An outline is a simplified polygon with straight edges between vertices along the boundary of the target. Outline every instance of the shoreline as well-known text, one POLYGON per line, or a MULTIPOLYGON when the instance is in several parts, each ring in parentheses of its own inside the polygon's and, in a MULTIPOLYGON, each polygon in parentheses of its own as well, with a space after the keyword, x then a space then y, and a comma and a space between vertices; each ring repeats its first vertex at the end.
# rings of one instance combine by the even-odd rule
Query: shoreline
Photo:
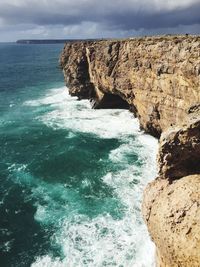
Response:
POLYGON ((72 44, 66 44, 60 58, 60 63, 71 95, 76 95, 80 99, 93 99, 96 108, 120 107, 126 101, 134 115, 139 118, 141 128, 160 139, 158 162, 159 170, 159 177, 147 186, 144 194, 143 209, 143 215, 151 236, 157 248, 157 266, 163 267, 170 266, 197 266, 200 262, 200 256, 198 252, 200 247, 200 238, 198 222, 200 218, 199 211, 194 206, 199 205, 200 173, 199 163, 200 157, 200 134, 200 61, 199 56, 200 36, 184 36, 169 36, 149 37, 131 40, 114 41, 76 42, 72 44), (163 203, 160 208, 159 203, 163 203))

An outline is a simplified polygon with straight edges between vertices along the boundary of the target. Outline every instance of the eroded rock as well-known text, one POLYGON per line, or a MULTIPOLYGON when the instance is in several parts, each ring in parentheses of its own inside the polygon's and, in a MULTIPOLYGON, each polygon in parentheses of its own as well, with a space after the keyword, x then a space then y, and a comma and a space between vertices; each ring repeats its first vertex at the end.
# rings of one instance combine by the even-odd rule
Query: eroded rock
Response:
POLYGON ((160 141, 160 144, 158 156, 159 174, 160 177, 170 179, 168 180, 176 179, 192 174, 200 173, 200 112, 196 111, 189 116, 184 124, 175 128, 171 128, 162 134, 160 141))
POLYGON ((199 267, 200 261, 200 202, 200 175, 190 175, 174 181, 170 183, 166 180, 157 179, 148 185, 144 193, 143 210, 144 217, 151 236, 156 245, 157 251, 157 266, 164 267, 199 267))
POLYGON ((126 101, 139 119, 142 128, 147 132, 157 137, 172 125, 176 125, 181 123, 187 115, 188 109, 193 105, 200 102, 200 76, 199 72, 200 66, 200 36, 164 36, 156 37, 136 38, 124 40, 109 40, 85 42, 66 43, 60 58, 60 63, 63 69, 66 83, 72 95, 76 95, 80 98, 92 98, 97 107, 101 101, 105 93, 117 95, 126 101))

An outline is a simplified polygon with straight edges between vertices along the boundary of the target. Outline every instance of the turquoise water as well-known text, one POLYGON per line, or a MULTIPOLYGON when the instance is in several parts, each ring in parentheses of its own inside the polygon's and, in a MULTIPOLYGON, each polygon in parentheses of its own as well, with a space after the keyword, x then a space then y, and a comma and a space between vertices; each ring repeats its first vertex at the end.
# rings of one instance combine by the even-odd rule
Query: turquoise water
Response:
POLYGON ((153 138, 143 134, 139 129, 138 122, 127 110, 92 110, 87 100, 78 101, 75 97, 69 96, 67 89, 64 85, 62 73, 58 66, 58 59, 63 45, 32 45, 0 44, 0 144, 1 148, 0 173, 0 265, 4 267, 11 266, 15 267, 31 266, 80 267, 84 266, 95 267, 107 266, 130 267, 148 267, 153 266, 154 249, 142 220, 140 211, 142 192, 145 185, 156 176, 155 163, 155 156, 158 142, 153 138))

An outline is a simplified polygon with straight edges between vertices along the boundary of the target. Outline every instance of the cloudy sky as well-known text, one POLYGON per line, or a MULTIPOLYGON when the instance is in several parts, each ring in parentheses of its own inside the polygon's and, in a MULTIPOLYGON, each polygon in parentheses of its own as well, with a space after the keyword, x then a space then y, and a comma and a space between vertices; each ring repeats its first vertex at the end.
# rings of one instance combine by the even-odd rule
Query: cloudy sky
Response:
POLYGON ((0 41, 14 41, 18 39, 55 38, 82 38, 123 37, 153 34, 174 33, 183 33, 200 34, 200 0, 0 0, 0 41))

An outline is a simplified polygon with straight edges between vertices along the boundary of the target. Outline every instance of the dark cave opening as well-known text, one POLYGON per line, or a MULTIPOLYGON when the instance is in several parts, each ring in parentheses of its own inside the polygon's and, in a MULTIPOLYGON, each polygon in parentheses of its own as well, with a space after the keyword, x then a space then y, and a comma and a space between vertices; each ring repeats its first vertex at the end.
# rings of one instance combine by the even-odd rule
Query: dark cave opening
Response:
POLYGON ((128 103, 118 95, 111 94, 105 93, 103 97, 100 101, 94 101, 93 106, 94 109, 129 109, 130 107, 128 103))

